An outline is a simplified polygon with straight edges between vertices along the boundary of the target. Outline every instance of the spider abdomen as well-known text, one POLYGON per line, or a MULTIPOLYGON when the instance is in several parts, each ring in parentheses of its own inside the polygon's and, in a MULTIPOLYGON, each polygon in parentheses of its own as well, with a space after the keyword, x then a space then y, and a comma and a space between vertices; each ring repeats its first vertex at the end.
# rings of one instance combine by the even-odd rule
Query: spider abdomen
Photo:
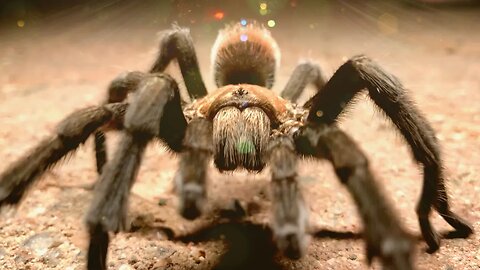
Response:
POLYGON ((242 110, 233 106, 228 106, 220 109, 213 119, 213 127, 214 159, 215 164, 219 170, 223 171, 234 170, 237 168, 244 168, 251 171, 261 171, 266 164, 262 159, 262 153, 266 146, 270 135, 271 129, 270 119, 264 111, 258 107, 249 107, 242 110))

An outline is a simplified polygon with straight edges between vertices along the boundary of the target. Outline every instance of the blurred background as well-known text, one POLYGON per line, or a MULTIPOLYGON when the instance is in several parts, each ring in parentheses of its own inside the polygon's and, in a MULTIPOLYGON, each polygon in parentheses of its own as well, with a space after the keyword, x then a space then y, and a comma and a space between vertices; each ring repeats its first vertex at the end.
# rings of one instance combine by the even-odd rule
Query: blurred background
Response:
MULTIPOLYGON (((255 19, 270 28, 284 52, 284 60, 288 61, 303 58, 311 58, 328 63, 339 54, 344 58, 361 53, 366 53, 377 59, 386 57, 386 63, 392 65, 389 60, 411 50, 452 54, 460 50, 478 54, 478 43, 468 41, 480 27, 480 0, 423 0, 386 1, 374 0, 364 1, 260 0, 225 1, 217 0, 202 1, 156 0, 136 1, 114 0, 75 0, 69 1, 47 0, 0 0, 0 67, 2 71, 0 82, 3 86, 13 84, 51 84, 61 80, 63 76, 50 76, 51 69, 60 65, 69 72, 69 81, 94 81, 103 77, 106 82, 115 73, 127 69, 142 69, 152 61, 153 54, 146 54, 155 48, 158 32, 176 22, 182 26, 191 28, 201 59, 208 58, 208 50, 220 28, 226 23, 255 19)), ((424 66, 421 62, 415 63, 412 59, 401 65, 424 66)), ((208 77, 208 61, 201 61, 205 72, 208 77)), ((292 67, 284 65, 283 71, 289 72, 292 67)), ((327 71, 336 67, 328 67, 327 71)))
MULTIPOLYGON (((455 211, 473 224, 477 233, 468 239, 443 240, 440 252, 428 256, 424 251, 425 244, 419 240, 415 254, 418 269, 479 269, 480 219, 480 98, 480 0, 430 0, 416 1, 354 0, 241 0, 167 1, 153 0, 133 1, 111 0, 0 0, 0 161, 0 172, 56 129, 57 122, 76 109, 99 104, 110 81, 124 70, 147 70, 156 57, 159 34, 174 23, 191 29, 204 79, 212 92, 214 88, 209 66, 210 49, 219 30, 227 23, 257 20, 271 30, 282 51, 282 62, 273 91, 281 90, 296 64, 304 58, 318 62, 327 78, 350 57, 365 53, 401 80, 436 131, 443 148, 449 191, 455 211)), ((224 176, 212 168, 209 172, 211 180, 209 192, 210 211, 200 220, 188 222, 178 217, 171 185, 177 166, 176 159, 155 145, 149 148, 132 195, 130 215, 133 220, 141 218, 148 228, 116 236, 111 246, 109 269, 366 269, 363 243, 357 237, 362 228, 355 207, 327 163, 300 162, 299 173, 310 212, 312 231, 331 230, 337 238, 315 233, 306 258, 298 261, 285 260, 275 255, 268 229, 270 203, 268 170, 258 175, 250 175, 241 172, 224 176), (233 198, 256 209, 246 219, 249 223, 233 225, 215 234, 230 243, 230 252, 226 254, 222 241, 210 241, 212 230, 206 230, 199 243, 189 244, 169 241, 160 228, 168 228, 177 234, 189 234, 218 221, 217 210, 231 204, 233 198)), ((0 218, 0 269, 84 269, 87 239, 82 220, 91 197, 90 191, 73 187, 91 184, 97 178, 90 140, 67 163, 52 170, 28 195, 15 216, 0 218)), ((422 183, 420 169, 412 160, 409 149, 394 129, 365 97, 361 97, 340 124, 359 144, 369 157, 371 166, 387 197, 391 201, 408 231, 420 239, 415 209, 422 183)), ((435 228, 444 232, 451 228, 435 214, 431 214, 435 228)), ((182 83, 174 62, 169 70, 182 83)), ((115 133, 109 136, 109 150, 115 147, 115 133)), ((381 269, 376 263, 372 269, 381 269)))

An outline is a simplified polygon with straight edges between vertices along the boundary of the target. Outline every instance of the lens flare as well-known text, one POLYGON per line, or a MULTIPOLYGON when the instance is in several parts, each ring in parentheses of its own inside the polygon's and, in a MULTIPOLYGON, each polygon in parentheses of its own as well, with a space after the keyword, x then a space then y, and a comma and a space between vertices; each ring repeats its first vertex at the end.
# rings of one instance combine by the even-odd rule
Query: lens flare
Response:
POLYGON ((246 42, 248 40, 248 36, 246 34, 242 34, 240 37, 240 39, 242 42, 246 42))
POLYGON ((268 20, 267 25, 271 28, 275 27, 276 23, 275 20, 268 20))
POLYGON ((223 11, 217 11, 216 13, 215 11, 214 18, 217 20, 222 20, 224 18, 225 14, 223 11))

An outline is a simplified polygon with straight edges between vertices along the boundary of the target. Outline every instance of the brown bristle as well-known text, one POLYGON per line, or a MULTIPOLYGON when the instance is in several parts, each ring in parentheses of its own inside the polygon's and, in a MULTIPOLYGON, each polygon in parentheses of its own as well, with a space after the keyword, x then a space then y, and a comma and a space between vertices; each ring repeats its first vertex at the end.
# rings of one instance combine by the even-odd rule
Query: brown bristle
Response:
POLYGON ((230 84, 239 84, 241 83, 252 84, 271 88, 273 84, 276 70, 280 61, 280 52, 277 44, 267 29, 254 22, 244 26, 238 23, 227 27, 220 31, 218 36, 212 49, 212 63, 214 78, 218 87, 230 84))

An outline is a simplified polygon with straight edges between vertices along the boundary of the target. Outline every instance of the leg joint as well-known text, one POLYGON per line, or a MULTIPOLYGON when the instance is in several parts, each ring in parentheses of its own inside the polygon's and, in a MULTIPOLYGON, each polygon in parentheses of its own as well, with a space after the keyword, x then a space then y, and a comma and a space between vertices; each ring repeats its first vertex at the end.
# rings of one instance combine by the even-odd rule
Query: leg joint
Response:
POLYGON ((114 79, 111 82, 108 88, 108 94, 107 103, 121 102, 126 99, 128 94, 135 91, 140 83, 146 76, 148 74, 138 71, 133 71, 129 72, 124 72, 119 75, 114 79))

